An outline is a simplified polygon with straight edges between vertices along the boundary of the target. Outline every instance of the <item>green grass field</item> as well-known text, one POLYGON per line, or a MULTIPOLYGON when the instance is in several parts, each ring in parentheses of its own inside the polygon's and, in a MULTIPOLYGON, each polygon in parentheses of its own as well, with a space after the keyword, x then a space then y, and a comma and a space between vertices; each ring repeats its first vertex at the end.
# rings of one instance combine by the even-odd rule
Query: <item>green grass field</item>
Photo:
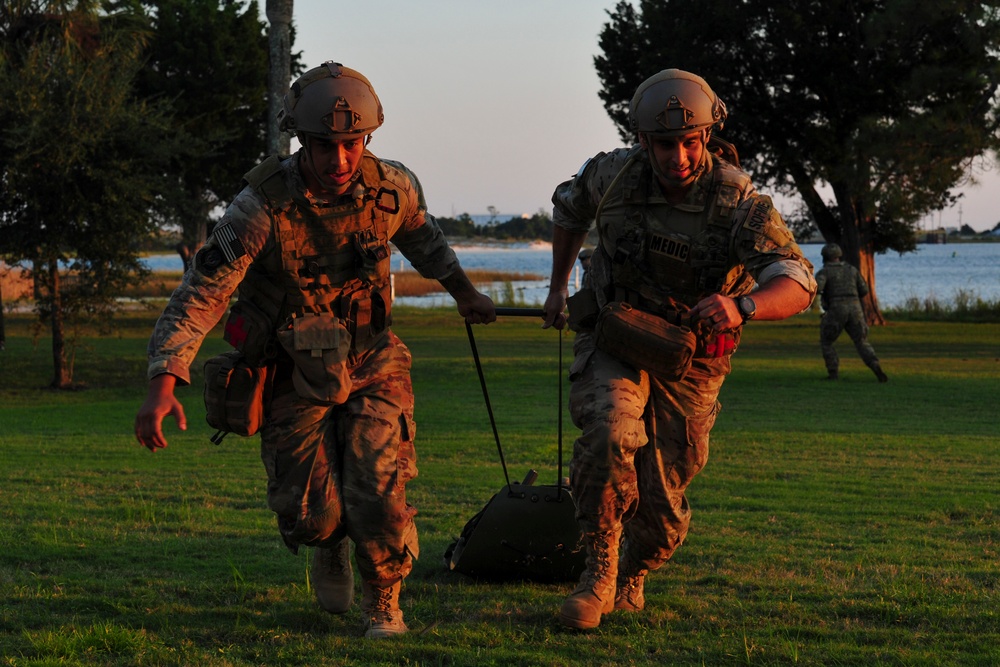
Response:
MULTIPOLYGON (((880 386, 843 338, 841 381, 827 382, 818 347, 818 314, 749 326, 721 398, 724 408, 713 434, 711 459, 688 493, 694 512, 689 539, 667 566, 647 578, 647 611, 638 615, 613 613, 592 633, 565 632, 557 622, 558 607, 572 584, 482 583, 445 570, 443 551, 504 481, 463 324, 453 311, 400 309, 393 327, 414 352, 420 476, 408 486, 421 534, 421 556, 401 596, 410 634, 384 641, 363 640, 358 610, 341 617, 319 611, 308 585, 308 549, 294 557, 283 547, 265 502, 264 474, 255 440, 229 437, 221 447, 210 444, 198 382, 181 392, 191 427, 183 433, 168 424, 169 448, 154 455, 134 443, 131 421, 145 394, 145 343, 155 315, 129 315, 115 335, 86 338, 76 357, 76 379, 87 387, 74 392, 50 392, 51 353, 47 337, 33 343, 26 318, 7 315, 7 350, 0 353, 0 659, 3 665, 504 665, 1000 665, 1000 436, 996 414, 1000 385, 1000 325, 905 321, 873 330, 871 337, 891 381, 880 386)), ((554 481, 557 437, 557 334, 526 318, 509 318, 475 331, 512 479, 538 468, 542 483, 554 481)), ((566 416, 564 444, 567 462, 574 430, 566 416)), ((204 359, 225 346, 217 337, 203 348, 204 359)))

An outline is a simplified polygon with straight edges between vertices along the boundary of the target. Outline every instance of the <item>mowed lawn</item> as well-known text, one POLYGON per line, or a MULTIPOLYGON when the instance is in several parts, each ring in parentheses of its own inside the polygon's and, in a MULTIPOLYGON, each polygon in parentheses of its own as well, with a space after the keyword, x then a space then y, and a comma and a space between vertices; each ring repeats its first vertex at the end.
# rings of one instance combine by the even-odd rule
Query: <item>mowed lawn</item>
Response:
MULTIPOLYGON (((114 333, 84 332, 75 356, 80 391, 50 392, 51 348, 44 330, 36 340, 27 317, 7 315, 7 345, 0 362, 0 665, 962 665, 1000 665, 1000 458, 1000 324, 901 322, 873 329, 871 337, 891 381, 880 386, 844 337, 840 382, 827 382, 818 346, 818 315, 810 312, 781 323, 751 323, 722 394, 709 464, 689 490, 694 522, 688 538, 671 562, 648 578, 644 614, 612 613, 595 632, 570 632, 558 625, 557 610, 573 583, 479 582, 445 569, 443 553, 465 524, 505 482, 464 326, 454 310, 398 309, 394 329, 413 351, 419 475, 408 487, 421 536, 421 555, 401 597, 410 634, 384 641, 363 640, 358 610, 330 617, 317 608, 308 581, 309 549, 293 556, 282 544, 266 504, 264 476, 256 440, 229 436, 220 447, 209 443, 199 378, 180 393, 190 424, 185 433, 168 423, 169 448, 154 455, 134 443, 131 423, 145 393, 145 344, 156 313, 129 314, 114 333)), ((571 338, 563 338, 564 370, 558 370, 559 335, 532 318, 509 318, 474 330, 511 479, 536 468, 544 484, 556 480, 561 385, 565 404, 571 338)), ((564 412, 564 475, 575 431, 564 412)), ((226 347, 217 336, 206 344, 200 361, 226 347)))

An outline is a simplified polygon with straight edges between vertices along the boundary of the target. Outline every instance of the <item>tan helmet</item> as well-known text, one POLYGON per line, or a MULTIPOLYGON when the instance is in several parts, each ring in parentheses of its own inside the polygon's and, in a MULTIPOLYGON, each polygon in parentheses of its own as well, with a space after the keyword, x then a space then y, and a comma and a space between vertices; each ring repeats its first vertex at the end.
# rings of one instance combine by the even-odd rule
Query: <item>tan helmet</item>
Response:
POLYGON ((313 136, 328 137, 339 135, 368 135, 381 126, 384 121, 383 108, 369 80, 358 72, 333 61, 328 61, 306 72, 294 82, 284 97, 283 107, 278 116, 280 130, 313 136))
POLYGON ((664 136, 682 135, 698 129, 705 129, 710 132, 714 128, 722 129, 727 116, 726 106, 716 95, 702 77, 679 69, 666 69, 646 79, 636 90, 629 107, 629 120, 631 129, 637 133, 664 136))
POLYGON ((829 243, 824 245, 821 251, 821 258, 825 261, 841 258, 843 254, 841 247, 835 243, 829 243))

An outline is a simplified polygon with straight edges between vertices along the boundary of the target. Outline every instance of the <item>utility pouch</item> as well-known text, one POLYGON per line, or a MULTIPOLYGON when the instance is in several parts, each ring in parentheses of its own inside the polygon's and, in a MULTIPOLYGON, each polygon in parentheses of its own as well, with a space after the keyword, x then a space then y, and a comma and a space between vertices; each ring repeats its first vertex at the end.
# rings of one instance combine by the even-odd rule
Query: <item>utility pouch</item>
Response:
POLYGON ((294 388, 300 397, 321 404, 341 404, 349 397, 352 384, 347 366, 351 347, 352 336, 344 322, 331 313, 319 313, 295 317, 288 328, 278 332, 278 341, 294 362, 292 377, 294 388))
POLYGON ((276 351, 274 331, 275 327, 270 318, 258 307, 249 300, 240 299, 232 306, 224 328, 223 339, 241 353, 250 365, 262 365, 266 360, 274 358, 276 351))
POLYGON ((583 287, 567 299, 567 304, 569 312, 567 324, 571 331, 594 330, 600 310, 594 290, 589 287, 583 287))
POLYGON ((204 397, 208 424, 219 431, 211 439, 217 445, 228 432, 242 436, 252 436, 258 432, 264 421, 264 403, 270 391, 271 367, 251 365, 239 351, 233 350, 211 358, 206 363, 204 368, 205 376, 204 397))
POLYGON ((606 305, 599 314, 595 331, 596 346, 603 351, 639 369, 645 370, 664 381, 677 381, 683 378, 691 365, 697 342, 694 332, 688 327, 675 325, 660 317, 634 308, 626 302, 613 302, 606 305))

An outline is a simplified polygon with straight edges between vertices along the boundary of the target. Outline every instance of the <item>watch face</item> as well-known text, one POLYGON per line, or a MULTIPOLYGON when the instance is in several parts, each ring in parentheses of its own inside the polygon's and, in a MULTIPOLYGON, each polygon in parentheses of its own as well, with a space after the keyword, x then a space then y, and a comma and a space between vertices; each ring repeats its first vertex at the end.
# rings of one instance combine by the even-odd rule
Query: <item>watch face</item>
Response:
POLYGON ((746 319, 750 319, 755 314, 756 306, 754 301, 750 297, 744 296, 739 299, 739 308, 746 319))

